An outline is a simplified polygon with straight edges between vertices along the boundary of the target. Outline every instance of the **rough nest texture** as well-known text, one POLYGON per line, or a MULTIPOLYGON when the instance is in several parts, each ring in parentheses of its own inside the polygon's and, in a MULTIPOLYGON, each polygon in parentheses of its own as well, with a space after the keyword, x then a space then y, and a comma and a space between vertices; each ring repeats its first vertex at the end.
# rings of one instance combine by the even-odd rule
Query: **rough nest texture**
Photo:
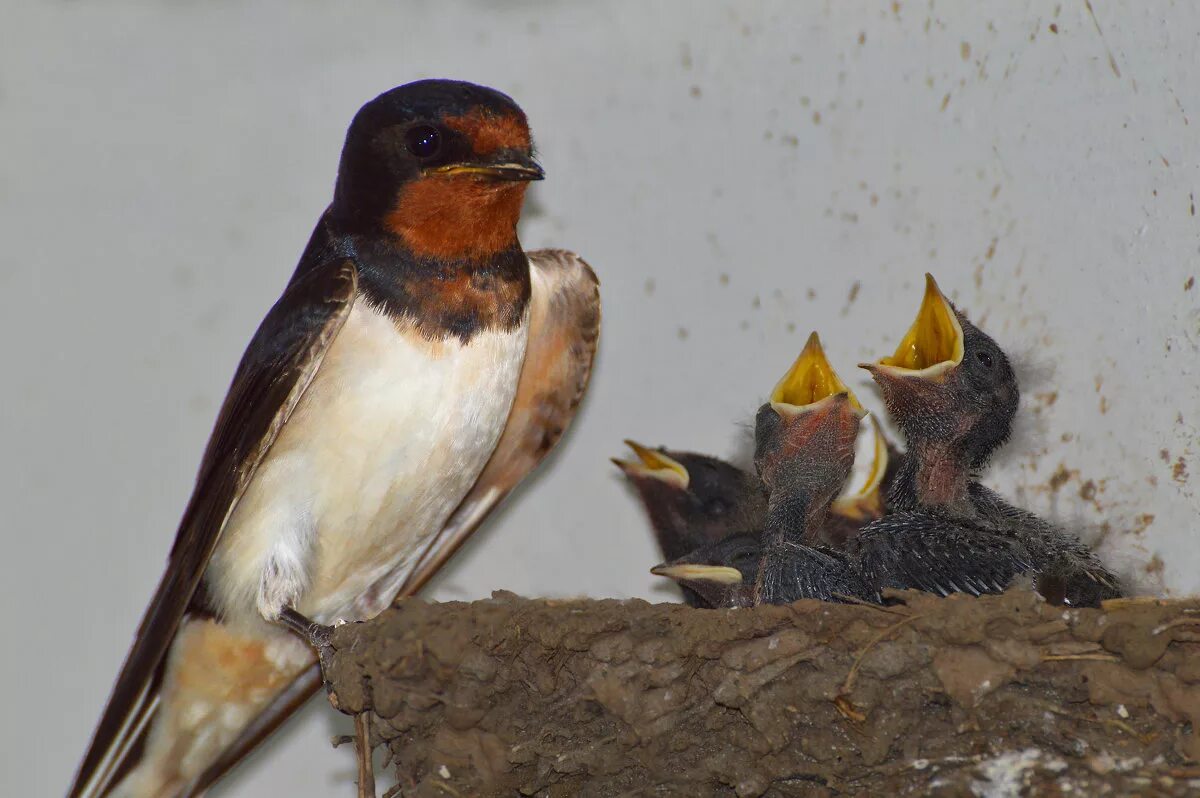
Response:
POLYGON ((372 743, 386 746, 404 796, 859 795, 1200 795, 1200 601, 1121 600, 1101 610, 1063 610, 1025 591, 980 599, 904 594, 903 604, 887 608, 802 602, 791 606, 711 611, 637 601, 547 601, 496 593, 488 602, 432 604, 410 599, 370 622, 338 627, 325 660, 331 702, 345 713, 373 712, 372 743))

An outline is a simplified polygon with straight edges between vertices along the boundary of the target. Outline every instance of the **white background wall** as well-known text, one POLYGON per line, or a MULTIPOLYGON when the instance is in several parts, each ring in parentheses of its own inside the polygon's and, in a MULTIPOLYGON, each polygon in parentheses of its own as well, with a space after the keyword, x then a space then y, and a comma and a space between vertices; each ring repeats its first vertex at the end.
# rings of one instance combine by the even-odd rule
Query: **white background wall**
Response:
MULTIPOLYGON (((7 3, 0 28, 0 325, 5 340, 0 443, 5 706, 0 766, 4 795, 61 795, 158 575, 218 404, 246 340, 281 288, 330 192, 344 128, 361 102, 394 85, 430 75, 474 79, 513 94, 530 114, 549 178, 533 192, 522 237, 527 246, 568 245, 588 258, 602 277, 605 312, 601 362, 585 408, 555 465, 467 549, 438 585, 438 598, 478 598, 499 587, 524 593, 671 598, 645 571, 656 559, 638 509, 608 462, 624 437, 727 454, 737 447, 757 405, 815 327, 844 375, 875 399, 853 363, 887 353, 914 314, 926 269, 1020 360, 1025 383, 1022 428, 990 479, 1037 510, 1077 526, 1145 590, 1200 590, 1196 519, 1200 504, 1200 288, 1197 149, 1200 102, 1196 73, 1200 12, 1191 4, 1092 2, 993 4, 886 2, 769 3, 407 2, 343 5, 308 3, 7 3)), ((327 735, 344 727, 318 704, 219 793, 223 795, 350 795, 351 754, 328 749, 327 735)))

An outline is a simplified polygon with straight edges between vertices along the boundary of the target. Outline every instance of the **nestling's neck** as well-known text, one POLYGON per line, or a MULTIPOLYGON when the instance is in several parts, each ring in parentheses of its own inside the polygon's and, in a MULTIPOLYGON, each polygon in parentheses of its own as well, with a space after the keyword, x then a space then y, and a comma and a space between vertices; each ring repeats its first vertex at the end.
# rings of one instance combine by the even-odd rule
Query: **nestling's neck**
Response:
POLYGON ((968 492, 971 470, 967 459, 951 445, 940 443, 918 443, 913 445, 903 458, 889 496, 889 502, 896 508, 910 508, 916 506, 940 508, 953 511, 970 508, 968 492))
POLYGON ((782 542, 807 543, 815 540, 821 523, 824 518, 825 512, 814 512, 813 502, 805 491, 781 493, 775 490, 768 500, 766 524, 764 534, 768 542, 777 544, 782 542))

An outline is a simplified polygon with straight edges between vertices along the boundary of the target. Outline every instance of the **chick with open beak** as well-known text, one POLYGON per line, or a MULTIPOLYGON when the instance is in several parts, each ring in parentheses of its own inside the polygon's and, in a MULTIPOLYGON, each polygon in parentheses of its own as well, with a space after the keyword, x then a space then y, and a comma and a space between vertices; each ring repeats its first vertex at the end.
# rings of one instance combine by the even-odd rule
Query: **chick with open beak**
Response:
MULTIPOLYGON (((936 575, 936 585, 963 583, 968 593, 1006 588, 1002 577, 1027 572, 1026 565, 1039 575, 1038 584, 1048 598, 1074 604, 1091 604, 1120 593, 1117 580, 1078 538, 1010 504, 975 480, 994 452, 1008 439, 1019 402, 1018 382, 1008 359, 997 343, 950 303, 929 274, 921 309, 894 354, 874 364, 862 364, 877 382, 892 418, 909 445, 888 493, 888 506, 900 511, 935 512, 939 518, 886 519, 890 543, 902 540, 947 551, 933 559, 945 571, 936 575), (998 568, 987 567, 979 553, 993 550, 1003 560, 998 568), (976 549, 972 552, 950 553, 952 545, 976 549), (905 534, 905 523, 920 533, 905 534), (1013 538, 1008 542, 988 535, 1013 538)), ((918 587, 922 579, 910 573, 908 580, 918 587)), ((901 555, 915 561, 920 552, 901 555)))
POLYGON ((752 534, 734 534, 651 569, 651 573, 675 580, 685 591, 698 596, 706 607, 723 608, 752 606, 754 598, 754 589, 762 553, 760 537, 757 532, 752 534))
POLYGON ((637 460, 612 459, 638 492, 665 558, 671 560, 699 548, 716 542, 733 533, 759 530, 766 512, 765 488, 757 476, 720 459, 706 455, 663 448, 653 449, 627 439, 626 443, 635 453, 637 460))
POLYGON ((814 543, 832 502, 841 492, 851 472, 858 429, 863 413, 844 390, 800 406, 776 400, 763 405, 757 414, 755 465, 768 490, 768 506, 763 538, 763 554, 755 587, 755 603, 785 604, 803 598, 827 600, 866 595, 867 591, 851 558, 843 551, 814 543))
POLYGON ((976 327, 945 298, 931 275, 927 275, 925 295, 919 313, 894 354, 874 364, 863 364, 879 386, 890 415, 907 440, 908 450, 888 493, 889 506, 895 509, 936 506, 966 514, 972 513, 967 488, 972 476, 985 466, 993 453, 1008 439, 1019 401, 1019 390, 1015 374, 1004 352, 992 339, 976 327))
MULTIPOLYGON (((632 441, 625 441, 637 458, 629 460, 613 460, 636 490, 647 514, 664 560, 673 561, 715 543, 732 534, 745 533, 757 539, 766 511, 766 495, 764 486, 757 476, 720 459, 701 454, 660 448, 653 449, 632 441)), ((675 579, 681 586, 685 602, 694 607, 712 606, 685 580, 675 579)))
POLYGON ((861 416, 855 440, 852 470, 842 489, 830 506, 829 512, 813 540, 840 548, 865 524, 883 515, 885 508, 884 491, 893 472, 889 472, 890 446, 876 417, 866 412, 858 399, 836 373, 828 359, 817 333, 813 332, 792 366, 776 385, 769 398, 772 403, 797 407, 807 406, 838 393, 845 393, 851 405, 861 416))

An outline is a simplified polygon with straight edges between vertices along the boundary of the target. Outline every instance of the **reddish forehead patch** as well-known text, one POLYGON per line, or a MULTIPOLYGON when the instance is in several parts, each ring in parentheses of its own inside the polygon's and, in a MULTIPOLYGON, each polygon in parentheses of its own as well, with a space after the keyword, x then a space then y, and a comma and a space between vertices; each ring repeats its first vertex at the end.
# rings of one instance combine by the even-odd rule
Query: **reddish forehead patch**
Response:
POLYGON ((444 125, 465 135, 471 142, 474 153, 479 156, 487 156, 504 149, 528 150, 531 144, 529 130, 525 119, 518 115, 493 115, 477 109, 463 115, 444 118, 444 125))

